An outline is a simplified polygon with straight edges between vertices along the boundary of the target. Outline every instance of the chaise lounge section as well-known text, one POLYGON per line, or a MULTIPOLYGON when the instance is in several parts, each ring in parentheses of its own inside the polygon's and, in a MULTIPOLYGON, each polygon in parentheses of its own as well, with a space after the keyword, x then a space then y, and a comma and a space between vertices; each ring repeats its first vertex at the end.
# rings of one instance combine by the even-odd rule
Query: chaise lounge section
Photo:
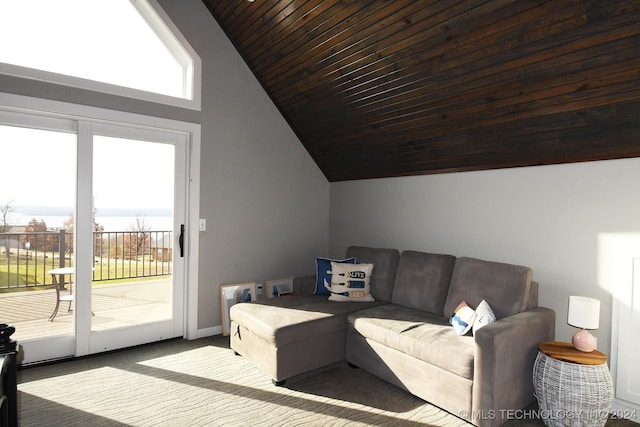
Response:
POLYGON ((333 363, 345 360, 346 346, 347 316, 356 311, 377 306, 390 301, 390 283, 394 282, 400 253, 394 249, 349 248, 346 255, 375 265, 370 284, 376 302, 340 302, 328 301, 326 296, 314 295, 316 276, 295 277, 293 284, 293 295, 259 301, 249 304, 236 304, 230 309, 231 329, 231 348, 239 354, 252 361, 255 365, 272 378, 274 384, 283 385, 286 379, 333 363))
POLYGON ((353 246, 347 250, 347 257, 355 257, 358 263, 374 264, 370 285, 375 302, 329 302, 326 296, 313 295, 315 277, 298 278, 294 282, 294 295, 290 296, 234 305, 231 310, 231 348, 250 360, 280 385, 289 377, 344 360, 406 390, 419 397, 477 425, 500 425, 509 410, 522 409, 533 401, 532 370, 539 342, 554 340, 555 314, 551 309, 537 307, 538 284, 532 281, 531 268, 462 257, 413 251, 403 251, 353 246), (462 301, 475 308, 483 300, 488 301, 496 319, 473 333, 458 335, 448 319, 462 301))

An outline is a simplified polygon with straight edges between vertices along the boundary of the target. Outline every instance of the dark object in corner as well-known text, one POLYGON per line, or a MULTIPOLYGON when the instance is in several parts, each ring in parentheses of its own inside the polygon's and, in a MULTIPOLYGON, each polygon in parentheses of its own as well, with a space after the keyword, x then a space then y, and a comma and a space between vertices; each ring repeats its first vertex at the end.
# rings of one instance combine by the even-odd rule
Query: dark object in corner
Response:
POLYGON ((0 324, 0 389, 1 393, 0 400, 0 426, 14 427, 18 425, 17 418, 17 368, 16 364, 17 352, 17 342, 10 337, 16 331, 13 326, 5 324, 0 324))

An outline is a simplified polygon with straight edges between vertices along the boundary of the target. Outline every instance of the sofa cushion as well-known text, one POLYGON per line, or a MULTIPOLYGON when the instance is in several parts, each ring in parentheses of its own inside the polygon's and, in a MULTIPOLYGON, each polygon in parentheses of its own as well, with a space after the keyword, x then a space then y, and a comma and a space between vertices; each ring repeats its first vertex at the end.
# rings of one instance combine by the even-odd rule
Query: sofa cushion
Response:
POLYGON ((440 316, 393 304, 389 304, 351 313, 348 317, 348 327, 351 332, 357 333, 366 338, 402 352, 465 378, 472 379, 473 373, 475 342, 472 336, 459 336, 446 320, 440 316))
POLYGON ((372 248, 357 246, 350 246, 346 252, 346 257, 355 257, 358 263, 369 263, 374 265, 374 270, 370 282, 371 293, 376 301, 392 302, 392 292, 400 255, 398 249, 372 248))
POLYGON ((373 264, 347 264, 332 262, 331 265, 332 274, 331 293, 328 300, 340 302, 348 301, 365 302, 370 302, 375 300, 370 293, 370 281, 373 269, 373 264))
POLYGON ((456 260, 452 276, 451 283, 444 309, 443 316, 448 317, 453 313, 459 303, 464 300, 472 307, 477 307, 484 298, 489 304, 498 320, 503 318, 526 310, 531 291, 532 270, 528 267, 487 261, 471 258, 461 257, 456 260))
POLYGON ((451 255, 443 255, 412 251, 403 251, 400 256, 392 298, 393 303, 439 315, 443 313, 445 303, 456 258, 451 255))
MULTIPOLYGON (((346 329, 346 317, 352 312, 381 304, 376 302, 329 302, 325 296, 316 296, 298 297, 294 295, 246 303, 235 304, 230 310, 230 318, 237 324, 246 328, 264 340, 276 346, 282 346, 314 337, 346 329)), ((236 333, 232 329, 231 334, 236 333)))

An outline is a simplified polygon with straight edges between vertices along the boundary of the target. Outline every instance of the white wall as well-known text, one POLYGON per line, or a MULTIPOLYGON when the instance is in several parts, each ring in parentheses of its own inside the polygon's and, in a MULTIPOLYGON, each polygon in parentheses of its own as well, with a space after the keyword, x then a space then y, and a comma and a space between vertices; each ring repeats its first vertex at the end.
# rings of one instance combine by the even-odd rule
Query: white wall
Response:
POLYGON ((598 348, 610 356, 611 310, 612 299, 608 283, 602 283, 599 274, 603 268, 600 239, 611 234, 640 233, 640 158, 610 161, 400 178, 331 183, 331 255, 340 256, 350 244, 408 249, 473 257, 530 266, 534 271, 534 279, 540 283, 539 304, 556 310, 556 340, 569 341, 575 329, 566 324, 568 297, 573 294, 601 299, 600 329, 592 332, 598 339, 598 348))

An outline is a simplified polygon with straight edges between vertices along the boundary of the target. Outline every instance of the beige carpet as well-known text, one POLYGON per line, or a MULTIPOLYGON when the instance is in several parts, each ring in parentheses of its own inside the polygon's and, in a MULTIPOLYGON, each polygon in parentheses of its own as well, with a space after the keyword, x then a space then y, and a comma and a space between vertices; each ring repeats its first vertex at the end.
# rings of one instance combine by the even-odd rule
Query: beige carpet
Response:
MULTIPOLYGON (((241 357, 235 355, 228 347, 228 338, 220 336, 193 341, 175 340, 50 365, 24 369, 18 372, 20 426, 416 426, 470 426, 463 421, 359 369, 351 369, 343 363, 288 380, 285 387, 275 387, 268 378, 241 357)), ((543 425, 517 422, 512 425, 543 425)))

